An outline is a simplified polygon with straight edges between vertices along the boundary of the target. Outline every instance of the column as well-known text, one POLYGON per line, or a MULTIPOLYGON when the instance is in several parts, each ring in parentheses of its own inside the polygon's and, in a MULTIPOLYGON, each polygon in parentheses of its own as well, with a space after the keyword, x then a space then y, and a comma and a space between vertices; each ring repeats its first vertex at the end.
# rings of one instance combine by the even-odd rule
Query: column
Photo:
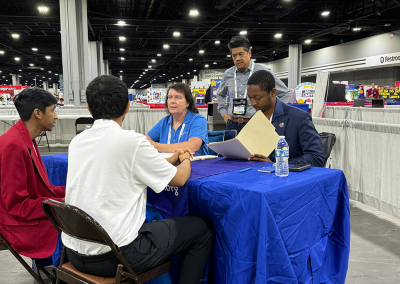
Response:
POLYGON ((48 81, 44 81, 42 82, 43 84, 43 89, 47 91, 48 91, 48 81))
POLYGON ((20 85, 19 75, 17 74, 12 74, 12 85, 20 85))
POLYGON ((57 83, 53 83, 53 89, 54 95, 56 95, 57 97, 58 93, 58 84, 57 83))
POLYGON ((109 65, 108 60, 103 60, 104 69, 104 73, 105 75, 109 75, 109 65))
POLYGON ((76 106, 85 105, 86 99, 84 90, 90 81, 89 78, 89 66, 88 43, 87 3, 87 0, 60 0, 61 41, 62 47, 63 74, 64 86, 64 95, 65 103, 68 104, 72 103, 76 106))
POLYGON ((92 41, 90 42, 88 42, 88 46, 89 64, 89 79, 90 81, 97 77, 99 75, 98 72, 97 52, 97 43, 92 41))
POLYGON ((288 88, 290 88, 295 89, 297 85, 301 83, 301 67, 302 49, 302 45, 300 44, 290 44, 289 47, 289 62, 288 83, 288 88))

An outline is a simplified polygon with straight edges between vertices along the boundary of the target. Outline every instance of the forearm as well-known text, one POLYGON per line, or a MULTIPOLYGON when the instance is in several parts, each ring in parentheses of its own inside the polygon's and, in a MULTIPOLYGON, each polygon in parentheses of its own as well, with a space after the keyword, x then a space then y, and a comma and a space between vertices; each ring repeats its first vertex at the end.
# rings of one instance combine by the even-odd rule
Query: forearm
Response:
MULTIPOLYGON (((156 143, 155 147, 159 152, 172 153, 179 149, 183 149, 188 148, 194 153, 199 150, 202 144, 197 142, 189 141, 185 142, 184 142, 173 144, 164 144, 156 143)), ((199 139, 202 141, 200 138, 199 139)))
POLYGON ((191 163, 189 159, 187 158, 182 161, 182 163, 178 166, 177 167, 177 172, 173 179, 170 181, 169 185, 174 186, 182 186, 186 183, 190 176, 191 172, 191 163))

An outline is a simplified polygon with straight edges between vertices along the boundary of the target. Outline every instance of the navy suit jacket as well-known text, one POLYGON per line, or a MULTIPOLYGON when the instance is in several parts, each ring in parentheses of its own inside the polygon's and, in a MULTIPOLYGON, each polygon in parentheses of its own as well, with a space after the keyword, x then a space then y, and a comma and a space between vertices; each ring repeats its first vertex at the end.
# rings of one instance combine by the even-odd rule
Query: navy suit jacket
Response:
MULTIPOLYGON (((289 145, 289 164, 310 164, 316 167, 322 167, 326 161, 326 157, 325 150, 320 137, 313 124, 310 114, 298 108, 287 105, 277 98, 275 109, 273 114, 272 123, 274 126, 276 131, 280 136, 284 135, 289 145)), ((275 150, 269 157, 275 163, 275 150)))

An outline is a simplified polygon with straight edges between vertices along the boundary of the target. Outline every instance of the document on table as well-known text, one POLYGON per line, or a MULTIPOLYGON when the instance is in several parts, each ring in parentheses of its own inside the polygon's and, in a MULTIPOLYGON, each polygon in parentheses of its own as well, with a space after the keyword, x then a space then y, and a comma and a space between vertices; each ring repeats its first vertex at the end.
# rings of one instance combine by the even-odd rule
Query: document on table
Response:
POLYGON ((279 140, 279 135, 276 133, 275 128, 261 111, 258 111, 235 138, 230 140, 207 144, 208 147, 227 158, 238 159, 248 159, 254 154, 261 154, 268 157, 275 148, 277 143, 279 140))
MULTIPOLYGON (((195 161, 211 159, 218 158, 218 156, 216 155, 198 155, 200 156, 195 156, 189 160, 194 161, 195 161)), ((162 152, 158 154, 164 158, 169 158, 175 153, 166 153, 162 152)))

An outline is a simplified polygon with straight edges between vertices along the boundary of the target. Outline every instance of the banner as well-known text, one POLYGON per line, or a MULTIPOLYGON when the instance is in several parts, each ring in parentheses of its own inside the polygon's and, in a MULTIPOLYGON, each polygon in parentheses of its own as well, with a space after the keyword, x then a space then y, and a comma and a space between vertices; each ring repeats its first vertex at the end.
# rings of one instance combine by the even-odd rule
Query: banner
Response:
POLYGON ((221 79, 213 80, 215 79, 212 79, 210 85, 210 102, 215 101, 217 101, 217 91, 220 85, 221 81, 221 79))
POLYGON ((315 93, 315 89, 316 83, 306 82, 298 85, 295 90, 296 94, 296 99, 297 103, 301 104, 305 103, 310 104, 313 102, 315 93))

